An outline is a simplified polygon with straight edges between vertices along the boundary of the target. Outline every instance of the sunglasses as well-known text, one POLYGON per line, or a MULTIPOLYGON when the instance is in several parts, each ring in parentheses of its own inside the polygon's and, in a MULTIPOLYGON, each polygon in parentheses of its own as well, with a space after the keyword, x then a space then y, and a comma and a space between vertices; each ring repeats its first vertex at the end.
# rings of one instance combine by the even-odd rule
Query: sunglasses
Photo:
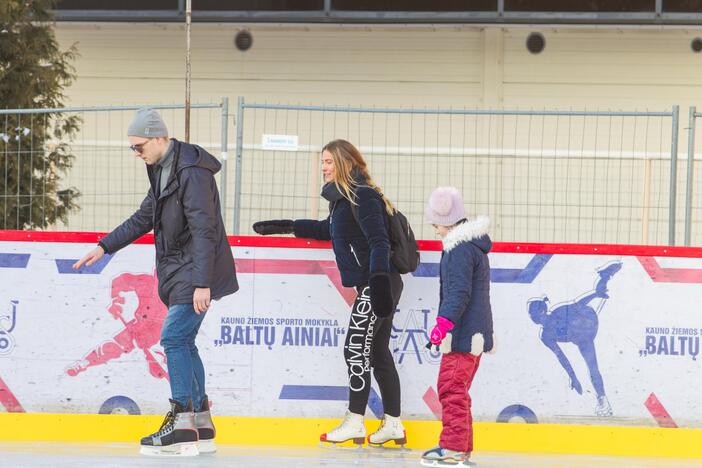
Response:
POLYGON ((151 140, 148 140, 143 143, 134 145, 130 145, 129 148, 134 152, 139 154, 143 152, 143 150, 144 146, 151 140))

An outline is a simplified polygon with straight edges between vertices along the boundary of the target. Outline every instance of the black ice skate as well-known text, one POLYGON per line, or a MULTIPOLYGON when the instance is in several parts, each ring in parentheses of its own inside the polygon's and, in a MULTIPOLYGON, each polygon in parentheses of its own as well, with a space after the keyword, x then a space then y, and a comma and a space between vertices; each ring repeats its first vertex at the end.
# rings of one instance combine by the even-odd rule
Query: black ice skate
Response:
POLYGON ((199 453, 197 446, 198 438, 198 432, 195 426, 191 402, 185 408, 177 402, 173 400, 169 400, 171 404, 171 409, 167 414, 158 432, 141 439, 141 454, 155 456, 197 456, 199 453))
POLYGON ((216 447, 214 442, 216 431, 211 416, 209 406, 209 401, 207 395, 205 395, 201 407, 194 414, 195 426, 198 432, 198 449, 200 453, 212 453, 216 452, 216 447))

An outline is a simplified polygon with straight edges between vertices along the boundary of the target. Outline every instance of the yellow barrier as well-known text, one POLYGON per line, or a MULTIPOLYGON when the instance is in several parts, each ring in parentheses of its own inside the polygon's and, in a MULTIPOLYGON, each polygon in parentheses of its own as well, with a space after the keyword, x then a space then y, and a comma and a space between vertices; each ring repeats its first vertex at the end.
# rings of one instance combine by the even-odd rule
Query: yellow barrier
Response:
MULTIPOLYGON (((475 423, 475 451, 593 454, 647 457, 702 458, 702 429, 670 429, 637 427, 499 423, 475 423)), ((138 416, 114 415, 23 413, 0 413, 0 441, 124 442, 137 442, 141 437, 157 430, 162 420, 162 416, 138 416)), ((315 445, 321 433, 327 431, 340 421, 331 419, 286 418, 215 417, 218 443, 249 445, 315 445)), ((438 421, 404 421, 408 436, 408 447, 417 449, 428 448, 436 445, 441 426, 438 421)), ((367 421, 368 430, 373 432, 379 423, 375 421, 367 421)))

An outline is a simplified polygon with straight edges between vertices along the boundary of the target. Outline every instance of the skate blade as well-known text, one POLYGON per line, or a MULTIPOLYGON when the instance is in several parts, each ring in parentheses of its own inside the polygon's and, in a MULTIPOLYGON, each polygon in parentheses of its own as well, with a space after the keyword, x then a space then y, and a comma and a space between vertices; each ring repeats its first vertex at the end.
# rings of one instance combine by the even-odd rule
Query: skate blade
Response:
POLYGON ((374 453, 378 454, 382 453, 389 454, 396 454, 398 455, 411 454, 412 450, 403 445, 401 446, 386 446, 372 445, 368 445, 367 450, 374 453))
POLYGON ((432 460, 421 459, 420 463, 422 466, 433 467, 473 467, 478 465, 472 461, 466 460, 460 462, 454 461, 432 460))
POLYGON ((469 460, 458 461, 454 460, 428 460, 423 457, 419 463, 423 466, 454 466, 458 467, 471 466, 478 466, 478 464, 469 460))
POLYGON ((391 439, 381 443, 375 443, 368 441, 368 446, 375 449, 394 450, 410 450, 405 447, 405 445, 407 442, 406 438, 402 438, 398 439, 391 439))
POLYGON ((353 438, 338 442, 326 441, 320 441, 319 445, 321 449, 322 448, 334 450, 348 450, 357 451, 363 449, 363 443, 365 442, 365 438, 353 438))
POLYGON ((158 446, 141 446, 140 453, 145 456, 162 457, 192 457, 200 455, 196 443, 192 442, 187 442, 189 443, 176 444, 164 447, 158 446))
POLYGON ((211 440, 198 440, 197 446, 199 453, 202 454, 215 453, 217 450, 214 440, 210 439, 211 440))

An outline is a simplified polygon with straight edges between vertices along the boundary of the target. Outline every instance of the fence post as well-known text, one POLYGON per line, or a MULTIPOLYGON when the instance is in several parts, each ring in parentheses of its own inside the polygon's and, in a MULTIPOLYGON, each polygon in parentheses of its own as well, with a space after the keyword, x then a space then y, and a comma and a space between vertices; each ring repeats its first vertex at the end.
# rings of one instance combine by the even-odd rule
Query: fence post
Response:
POLYGON ((688 140, 688 159, 687 170, 686 193, 685 229, 684 246, 690 246, 691 242, 692 207, 693 200, 694 168, 694 151, 695 135, 696 113, 696 106, 689 107, 688 140))
POLYGON ((221 213, 224 220, 226 220, 227 212, 227 180, 228 136, 228 124, 229 102, 228 97, 223 97, 221 103, 221 159, 222 167, 220 177, 220 193, 221 213))
POLYGON ((671 154, 669 206, 669 217, 668 242, 670 246, 675 245, 675 233, 676 211, 677 183, 677 163, 678 141, 679 113, 679 105, 673 106, 672 119, 671 142, 671 154))
POLYGON ((642 216, 642 234, 641 241, 642 245, 647 245, 649 240, 648 236, 650 225, 650 212, 651 190, 651 184, 652 162, 651 158, 645 155, 644 166, 644 179, 643 200, 642 207, 643 205, 642 216))
POLYGON ((235 177, 235 189, 234 212, 233 235, 240 235, 240 222, 241 200, 242 186, 241 188, 242 178, 242 165, 243 143, 243 120, 245 102, 243 97, 239 95, 237 105, 237 112, 236 125, 237 129, 236 144, 235 177))

